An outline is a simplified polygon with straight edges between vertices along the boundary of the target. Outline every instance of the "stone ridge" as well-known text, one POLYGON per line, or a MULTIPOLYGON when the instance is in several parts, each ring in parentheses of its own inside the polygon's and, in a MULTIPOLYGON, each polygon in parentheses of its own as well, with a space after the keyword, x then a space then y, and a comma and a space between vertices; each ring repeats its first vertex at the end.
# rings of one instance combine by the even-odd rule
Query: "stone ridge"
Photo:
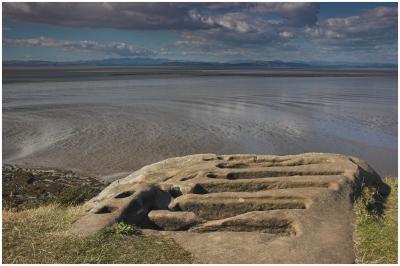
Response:
POLYGON ((150 233, 169 235, 194 255, 196 262, 201 263, 354 263, 353 236, 353 216, 352 203, 364 186, 374 186, 384 193, 386 187, 377 173, 363 161, 356 158, 337 154, 313 153, 296 155, 279 156, 267 155, 225 155, 203 154, 172 158, 144 167, 128 176, 114 182, 86 204, 87 214, 78 220, 71 229, 71 233, 87 235, 98 231, 119 221, 137 225, 150 233))

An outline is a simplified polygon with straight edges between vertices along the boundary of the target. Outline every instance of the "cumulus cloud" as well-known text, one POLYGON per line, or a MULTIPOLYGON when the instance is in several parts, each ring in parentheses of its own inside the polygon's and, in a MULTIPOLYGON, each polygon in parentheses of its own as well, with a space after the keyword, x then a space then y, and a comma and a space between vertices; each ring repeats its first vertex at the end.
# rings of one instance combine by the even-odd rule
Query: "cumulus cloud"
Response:
POLYGON ((397 42, 397 8, 385 7, 378 7, 373 9, 364 11, 359 15, 340 18, 330 18, 318 21, 318 23, 313 27, 308 27, 305 29, 305 33, 318 40, 327 43, 335 43, 339 42, 344 43, 349 42, 350 44, 356 42, 360 44, 364 41, 365 44, 376 45, 377 42, 397 42))
POLYGON ((268 23, 265 14, 275 14, 282 17, 283 21, 290 26, 297 26, 310 25, 315 22, 319 7, 317 3, 118 3, 114 2, 100 3, 32 3, 11 2, 3 4, 3 17, 16 20, 74 27, 104 27, 128 29, 191 29, 201 29, 219 27, 239 31, 249 31, 254 30, 268 23), (254 17, 254 22, 250 22, 249 16, 254 17))
POLYGON ((186 7, 178 3, 118 3, 114 2, 98 3, 80 3, 76 2, 62 3, 27 3, 13 2, 3 4, 3 16, 15 20, 73 27, 102 27, 126 29, 179 29, 184 28, 188 29, 197 28, 202 28, 201 24, 195 24, 190 21, 186 7))
POLYGON ((106 27, 128 29, 171 29, 180 31, 181 38, 177 42, 178 46, 198 47, 206 50, 219 47, 223 48, 236 46, 245 47, 259 45, 270 45, 274 42, 278 44, 294 36, 292 28, 301 28, 307 25, 312 25, 315 21, 319 8, 318 4, 314 3, 4 3, 3 16, 9 19, 74 27, 106 27))
POLYGON ((209 51, 212 47, 216 48, 229 49, 260 46, 275 45, 285 49, 293 46, 288 42, 295 37, 297 31, 303 31, 304 27, 315 25, 320 4, 314 3, 214 3, 213 10, 217 10, 220 12, 204 12, 204 10, 191 10, 189 14, 192 20, 207 24, 210 28, 203 29, 196 31, 184 31, 181 35, 181 40, 177 42, 178 45, 197 46, 209 51))
POLYGON ((297 26, 311 25, 315 24, 317 20, 317 16, 319 12, 319 3, 290 2, 284 3, 271 3, 273 2, 265 3, 260 3, 252 3, 247 9, 249 11, 265 14, 275 14, 283 16, 285 19, 285 24, 289 26, 297 26))
POLYGON ((204 16, 197 12, 193 11, 194 12, 190 12, 190 16, 193 21, 200 21, 203 23, 208 25, 213 28, 221 28, 226 30, 240 33, 257 32, 263 32, 268 30, 275 24, 267 20, 251 14, 239 12, 225 13, 225 14, 209 16, 204 16))
MULTIPOLYGON (((157 55, 169 53, 176 51, 187 54, 204 53, 238 55, 246 56, 252 54, 256 57, 262 54, 273 54, 283 52, 294 54, 314 56, 330 54, 346 53, 359 54, 373 52, 397 50, 397 7, 381 7, 357 12, 357 15, 344 17, 318 18, 320 7, 318 3, 291 2, 287 3, 260 2, 232 3, 225 2, 211 3, 119 3, 115 2, 101 3, 80 3, 76 2, 58 3, 27 3, 13 2, 3 4, 3 19, 74 27, 112 28, 130 30, 174 30, 179 36, 173 46, 164 47, 161 43, 157 55)), ((76 41, 56 40, 42 37, 38 38, 18 40, 5 40, 8 45, 55 47, 94 51, 123 56, 146 56, 156 54, 151 50, 137 47, 124 43, 101 43, 90 41, 76 41)))
POLYGON ((43 37, 37 37, 39 38, 21 39, 3 39, 3 44, 6 45, 22 46, 33 47, 58 47, 68 49, 73 49, 106 53, 104 54, 109 54, 121 56, 150 56, 155 55, 154 51, 144 48, 135 47, 131 45, 121 42, 116 42, 104 44, 93 41, 71 41, 54 39, 43 37))

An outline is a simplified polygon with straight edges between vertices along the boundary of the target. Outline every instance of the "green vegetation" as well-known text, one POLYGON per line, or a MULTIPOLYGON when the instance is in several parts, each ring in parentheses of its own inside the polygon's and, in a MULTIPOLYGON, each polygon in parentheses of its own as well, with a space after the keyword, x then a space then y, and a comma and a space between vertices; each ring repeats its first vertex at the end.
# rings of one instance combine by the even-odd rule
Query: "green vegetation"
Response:
POLYGON ((90 186, 86 185, 82 187, 70 187, 65 189, 56 197, 55 202, 61 205, 66 206, 75 206, 81 204, 97 195, 99 191, 92 189, 90 186))
POLYGON ((104 234, 108 234, 121 236, 126 235, 141 235, 141 231, 137 229, 132 225, 123 223, 124 222, 118 222, 111 226, 104 229, 102 233, 104 234))
POLYGON ((119 223, 98 233, 94 236, 86 237, 71 236, 67 231, 71 225, 83 213, 82 206, 68 207, 53 204, 33 209, 23 210, 18 212, 11 210, 3 210, 3 263, 191 263, 190 254, 185 251, 172 240, 164 237, 139 234, 138 230, 129 225, 119 223))
POLYGON ((357 217, 356 226, 356 263, 384 263, 397 264, 398 260, 398 202, 398 181, 394 178, 386 178, 384 182, 390 186, 391 192, 387 198, 379 194, 376 189, 366 188, 355 204, 355 209, 357 217))

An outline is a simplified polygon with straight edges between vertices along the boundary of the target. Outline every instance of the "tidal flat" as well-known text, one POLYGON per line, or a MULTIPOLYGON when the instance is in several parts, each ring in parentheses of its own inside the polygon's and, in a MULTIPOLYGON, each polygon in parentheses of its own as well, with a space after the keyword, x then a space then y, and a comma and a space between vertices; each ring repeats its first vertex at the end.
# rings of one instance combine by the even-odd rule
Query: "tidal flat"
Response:
POLYGON ((346 69, 318 70, 202 69, 191 68, 185 69, 168 67, 116 68, 92 67, 88 68, 65 68, 3 69, 3 162, 28 167, 44 167, 71 170, 103 180, 111 180, 130 173, 145 165, 171 157, 199 153, 233 154, 238 153, 275 154, 279 155, 309 152, 326 152, 353 155, 366 161, 382 176, 397 175, 397 71, 346 69))

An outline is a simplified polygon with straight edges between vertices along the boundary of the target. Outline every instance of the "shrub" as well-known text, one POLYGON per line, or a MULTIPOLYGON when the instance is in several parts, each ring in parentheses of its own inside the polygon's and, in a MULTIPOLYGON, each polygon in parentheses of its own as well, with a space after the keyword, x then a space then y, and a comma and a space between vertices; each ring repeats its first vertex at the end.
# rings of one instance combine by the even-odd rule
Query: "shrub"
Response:
POLYGON ((71 187, 66 189, 62 191, 56 199, 55 201, 59 204, 63 206, 75 206, 81 204, 97 195, 97 191, 88 186, 84 186, 82 187, 71 187))

